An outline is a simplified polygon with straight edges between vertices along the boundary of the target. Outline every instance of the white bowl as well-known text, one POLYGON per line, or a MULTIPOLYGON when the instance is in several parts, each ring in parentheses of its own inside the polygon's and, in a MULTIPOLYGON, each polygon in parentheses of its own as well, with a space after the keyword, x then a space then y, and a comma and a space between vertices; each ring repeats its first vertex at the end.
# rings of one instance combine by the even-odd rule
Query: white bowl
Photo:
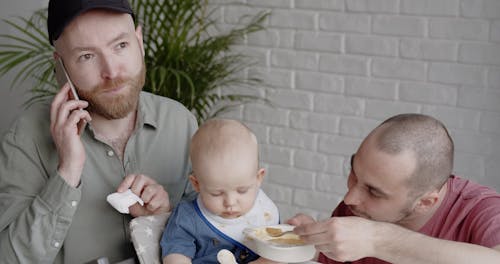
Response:
MULTIPOLYGON (((269 241, 276 238, 268 235, 265 229, 269 227, 281 229, 283 232, 293 230, 294 226, 282 224, 278 225, 269 226, 253 228, 248 228, 244 230, 245 237, 243 244, 262 257, 268 259, 279 262, 295 263, 308 261, 314 258, 316 252, 314 246, 305 244, 303 245, 296 245, 280 244, 269 241)), ((281 238, 293 237, 297 236, 293 234, 287 234, 281 238)))

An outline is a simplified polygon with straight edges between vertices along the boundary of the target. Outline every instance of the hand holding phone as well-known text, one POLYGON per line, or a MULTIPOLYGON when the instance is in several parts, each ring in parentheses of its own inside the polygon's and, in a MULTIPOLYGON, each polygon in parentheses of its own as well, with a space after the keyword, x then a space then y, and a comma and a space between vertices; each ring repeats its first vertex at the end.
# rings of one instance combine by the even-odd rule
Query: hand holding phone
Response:
MULTIPOLYGON (((73 100, 80 100, 73 83, 70 78, 67 72, 61 57, 59 56, 56 61, 55 66, 55 73, 56 79, 60 87, 62 87, 66 82, 70 85, 71 95, 73 100)), ((80 135, 82 132, 87 122, 85 120, 81 120, 78 124, 78 129, 80 135)), ((81 108, 78 110, 83 111, 81 108)))
POLYGON ((74 101, 75 100, 79 100, 79 98, 75 88, 66 70, 63 62, 61 57, 57 57, 59 58, 56 60, 55 71, 56 79, 60 87, 62 87, 66 82, 69 84, 74 101))

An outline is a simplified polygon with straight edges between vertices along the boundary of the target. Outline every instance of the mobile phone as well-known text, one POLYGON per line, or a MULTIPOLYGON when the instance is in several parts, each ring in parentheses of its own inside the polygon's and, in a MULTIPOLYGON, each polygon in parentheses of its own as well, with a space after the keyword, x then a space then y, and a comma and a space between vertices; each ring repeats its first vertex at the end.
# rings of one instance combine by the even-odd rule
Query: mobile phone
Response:
POLYGON ((70 89, 74 100, 79 100, 79 98, 75 88, 67 72, 61 57, 58 57, 55 64, 55 73, 56 79, 60 87, 61 87, 67 82, 69 83, 70 89))
MULTIPOLYGON (((58 57, 55 64, 55 73, 56 79, 60 87, 62 87, 66 82, 69 83, 71 94, 74 100, 79 100, 79 98, 73 83, 70 78, 66 70, 63 62, 61 57, 58 57)), ((81 135, 85 127, 87 122, 83 119, 79 121, 78 126, 78 134, 81 135)), ((81 108, 78 110, 83 111, 81 108)))

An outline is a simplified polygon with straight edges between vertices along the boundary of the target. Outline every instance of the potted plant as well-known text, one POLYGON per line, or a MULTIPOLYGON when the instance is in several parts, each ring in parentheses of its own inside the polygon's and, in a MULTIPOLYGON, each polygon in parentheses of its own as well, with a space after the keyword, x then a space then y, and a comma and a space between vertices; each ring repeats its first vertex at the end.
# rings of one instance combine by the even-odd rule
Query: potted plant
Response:
MULTIPOLYGON (((248 34, 263 29, 263 23, 269 13, 262 12, 250 17, 247 23, 240 27, 231 29, 227 32, 211 35, 216 26, 213 14, 218 8, 209 5, 207 0, 130 0, 136 14, 136 22, 142 23, 143 29, 147 75, 144 90, 159 95, 168 97, 180 102, 193 112, 200 122, 221 112, 233 105, 262 99, 251 95, 221 93, 220 88, 232 86, 245 86, 250 88, 261 82, 259 78, 243 77, 241 72, 253 62, 241 54, 231 52, 230 48, 248 34)), ((52 58, 53 48, 49 43, 46 31, 46 8, 33 13, 29 19, 20 17, 15 20, 4 20, 17 34, 0 35, 0 77, 11 71, 15 72, 11 87, 28 80, 35 80, 30 91, 32 95, 26 103, 28 105, 52 95, 59 89, 56 83, 53 69, 54 63, 52 58)))

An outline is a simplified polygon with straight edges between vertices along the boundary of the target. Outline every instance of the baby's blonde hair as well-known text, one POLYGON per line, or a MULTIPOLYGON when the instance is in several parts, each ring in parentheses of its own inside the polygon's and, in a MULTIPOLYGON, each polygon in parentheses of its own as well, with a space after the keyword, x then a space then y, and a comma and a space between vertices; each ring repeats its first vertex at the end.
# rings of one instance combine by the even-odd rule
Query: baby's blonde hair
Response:
POLYGON ((255 162, 256 170, 258 166, 258 144, 257 139, 253 132, 246 126, 242 123, 238 121, 229 119, 211 119, 202 124, 192 138, 190 148, 190 155, 194 174, 195 172, 201 170, 200 166, 211 163, 215 160, 223 160, 227 162, 231 162, 231 160, 237 159, 249 154, 256 158, 251 162, 255 162))

